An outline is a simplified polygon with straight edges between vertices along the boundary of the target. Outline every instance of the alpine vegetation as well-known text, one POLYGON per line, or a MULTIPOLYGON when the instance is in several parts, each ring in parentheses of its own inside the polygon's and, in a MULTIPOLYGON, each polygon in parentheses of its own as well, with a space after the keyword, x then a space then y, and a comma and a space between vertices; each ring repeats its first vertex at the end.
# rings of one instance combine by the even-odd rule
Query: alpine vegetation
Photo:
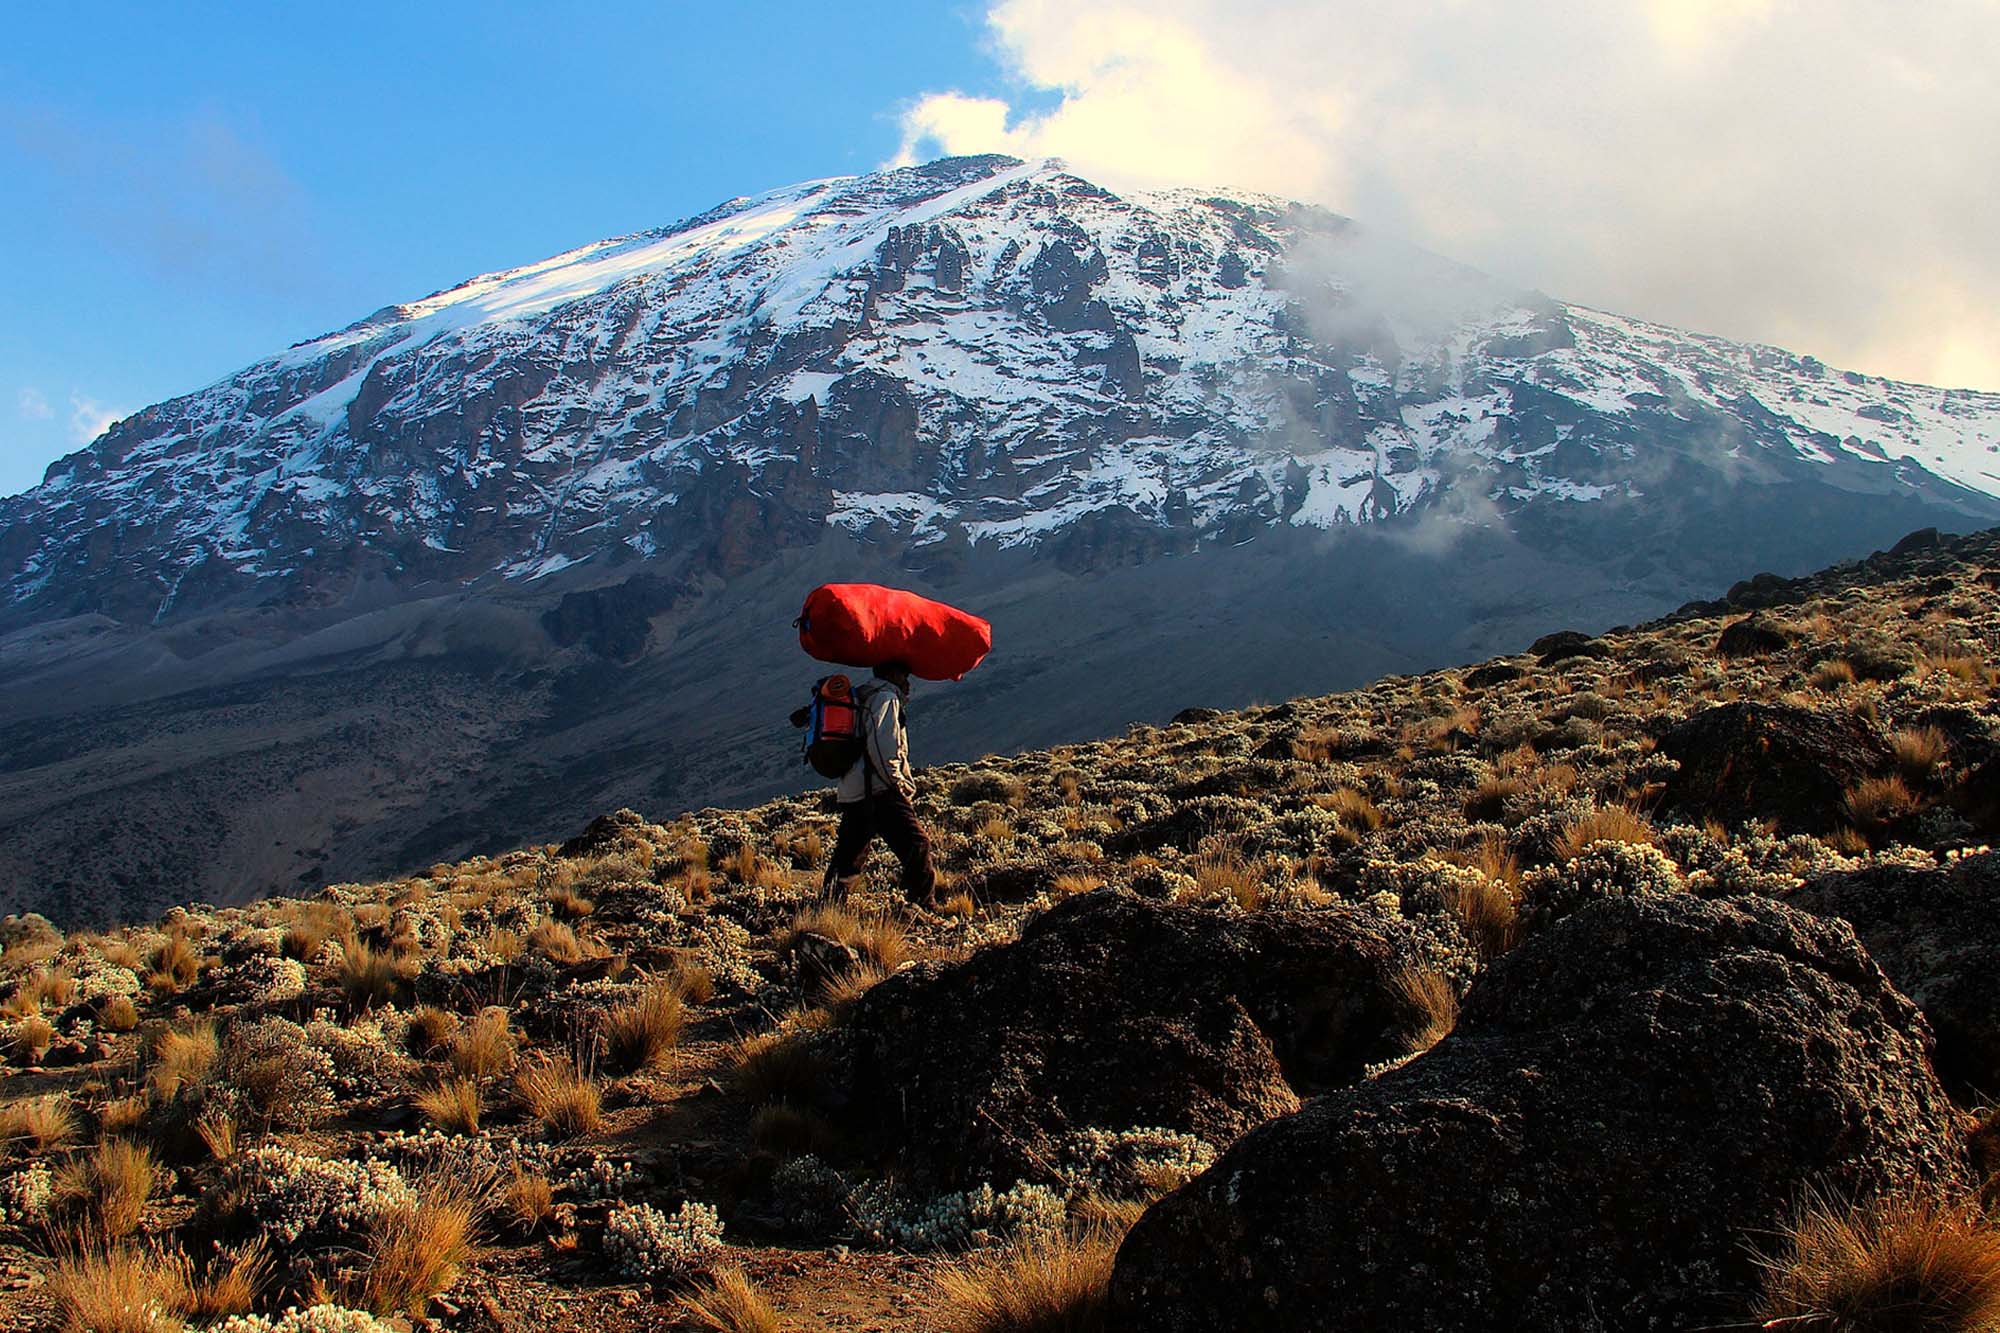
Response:
MULTIPOLYGON (((2000 531, 1955 540, 1921 533, 1895 550, 1801 579, 1759 578, 1657 620, 1593 635, 1557 630, 1514 655, 1231 712, 1204 706, 1106 739, 907 770, 909 815, 929 858, 842 853, 835 789, 738 808, 601 814, 567 838, 436 863, 397 877, 69 932, 34 914, 0 920, 0 1302, 21 1327, 310 1333, 415 1327, 765 1330, 806 1324, 997 1333, 1231 1328, 1399 1328, 1877 1327, 1917 1307, 1931 1328, 1983 1329, 1997 1300, 2000 1042, 2000 531)), ((927 739, 919 685, 907 742, 919 761, 927 739)))

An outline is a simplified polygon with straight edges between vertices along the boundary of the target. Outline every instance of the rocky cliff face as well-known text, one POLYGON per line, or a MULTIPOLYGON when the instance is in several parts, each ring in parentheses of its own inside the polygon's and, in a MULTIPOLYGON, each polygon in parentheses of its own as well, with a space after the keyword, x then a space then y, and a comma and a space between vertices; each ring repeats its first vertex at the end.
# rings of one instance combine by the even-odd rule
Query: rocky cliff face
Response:
POLYGON ((1275 198, 1175 191, 1118 196, 1050 163, 986 157, 794 186, 394 306, 121 422, 0 514, 0 877, 23 902, 141 895, 164 863, 218 899, 367 872, 569 825, 595 809, 750 799, 797 781, 780 718, 802 673, 785 629, 805 588, 833 577, 894 581, 979 606, 1002 632, 990 664, 919 717, 926 758, 1091 735, 1197 703, 1233 704, 1511 648, 1554 624, 1636 620, 1765 568, 1793 572, 1864 553, 1926 523, 1966 529, 2000 517, 2000 396, 1906 386, 1521 293, 1323 211, 1275 198))

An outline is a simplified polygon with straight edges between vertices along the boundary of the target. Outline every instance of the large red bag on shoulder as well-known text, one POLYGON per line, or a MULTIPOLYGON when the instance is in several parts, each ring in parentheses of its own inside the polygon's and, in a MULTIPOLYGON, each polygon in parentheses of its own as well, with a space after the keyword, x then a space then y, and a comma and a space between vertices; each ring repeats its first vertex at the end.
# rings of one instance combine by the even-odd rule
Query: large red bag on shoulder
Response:
POLYGON ((824 584, 809 593, 797 623, 802 649, 817 660, 868 668, 893 660, 907 663, 913 676, 930 680, 956 680, 975 667, 991 649, 991 627, 985 619, 909 592, 872 584, 824 584))

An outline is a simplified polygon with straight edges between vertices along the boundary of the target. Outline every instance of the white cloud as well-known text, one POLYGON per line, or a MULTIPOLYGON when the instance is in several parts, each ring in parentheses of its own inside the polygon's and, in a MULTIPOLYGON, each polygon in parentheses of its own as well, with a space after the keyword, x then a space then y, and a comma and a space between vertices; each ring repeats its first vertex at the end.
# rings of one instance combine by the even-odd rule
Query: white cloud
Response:
POLYGON ((79 444, 88 444, 96 439, 128 413, 108 408, 98 401, 73 391, 69 399, 71 407, 70 430, 73 440, 79 444))
POLYGON ((1987 67, 2000 42, 2000 2, 1957 0, 1893 7, 1871 0, 1527 0, 1502 6, 1458 0, 1151 0, 1144 4, 998 0, 986 18, 1007 67, 1045 111, 955 92, 930 93, 905 110, 903 158, 983 150, 1058 157, 1109 185, 1236 185, 1320 202, 1509 279, 1573 301, 1817 354, 1835 364, 1936 383, 2000 387, 2000 153, 2000 85, 1987 67))
POLYGON ((21 418, 32 420, 47 420, 52 418, 53 410, 44 394, 34 387, 25 387, 20 390, 17 397, 18 414, 21 418))

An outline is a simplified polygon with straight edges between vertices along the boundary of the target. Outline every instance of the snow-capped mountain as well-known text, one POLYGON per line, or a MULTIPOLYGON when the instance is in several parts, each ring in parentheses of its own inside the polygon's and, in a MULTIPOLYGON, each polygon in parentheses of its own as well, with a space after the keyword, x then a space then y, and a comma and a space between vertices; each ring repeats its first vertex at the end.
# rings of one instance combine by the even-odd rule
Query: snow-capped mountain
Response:
POLYGON ((1527 295, 1381 239, 1335 215, 1271 197, 1174 191, 1116 196, 1051 163, 987 157, 804 184, 729 203, 668 229, 602 242, 390 308, 121 422, 26 495, 1 503, 0 573, 12 623, 87 610, 159 623, 219 606, 340 601, 368 578, 410 588, 532 582, 583 564, 594 582, 633 562, 687 560, 727 576, 836 528, 927 565, 983 548, 1032 547, 1071 568, 1244 539, 1271 525, 1334 528, 1443 512, 1478 519, 1546 500, 1572 504, 1649 496, 1687 457, 1817 473, 1837 488, 1911 493, 1979 513, 2000 493, 2000 395, 1935 390, 1833 371, 1811 358, 1694 335, 1527 295))
POLYGON ((793 186, 396 305, 121 422, 0 513, 0 907, 125 916, 194 893, 226 900, 565 834, 591 813, 743 801, 803 782, 783 720, 810 674, 788 626, 806 588, 838 578, 900 582, 976 608, 995 623, 996 651, 965 683, 922 693, 912 711, 919 759, 939 760, 1087 737, 1196 704, 1232 706, 1515 649, 1551 628, 1641 619, 1765 569, 1797 573, 1888 544, 1912 528, 2000 522, 2000 396, 1900 384, 1523 293, 1322 210, 1270 197, 1184 191, 1114 194, 1050 162, 981 157, 793 186))

